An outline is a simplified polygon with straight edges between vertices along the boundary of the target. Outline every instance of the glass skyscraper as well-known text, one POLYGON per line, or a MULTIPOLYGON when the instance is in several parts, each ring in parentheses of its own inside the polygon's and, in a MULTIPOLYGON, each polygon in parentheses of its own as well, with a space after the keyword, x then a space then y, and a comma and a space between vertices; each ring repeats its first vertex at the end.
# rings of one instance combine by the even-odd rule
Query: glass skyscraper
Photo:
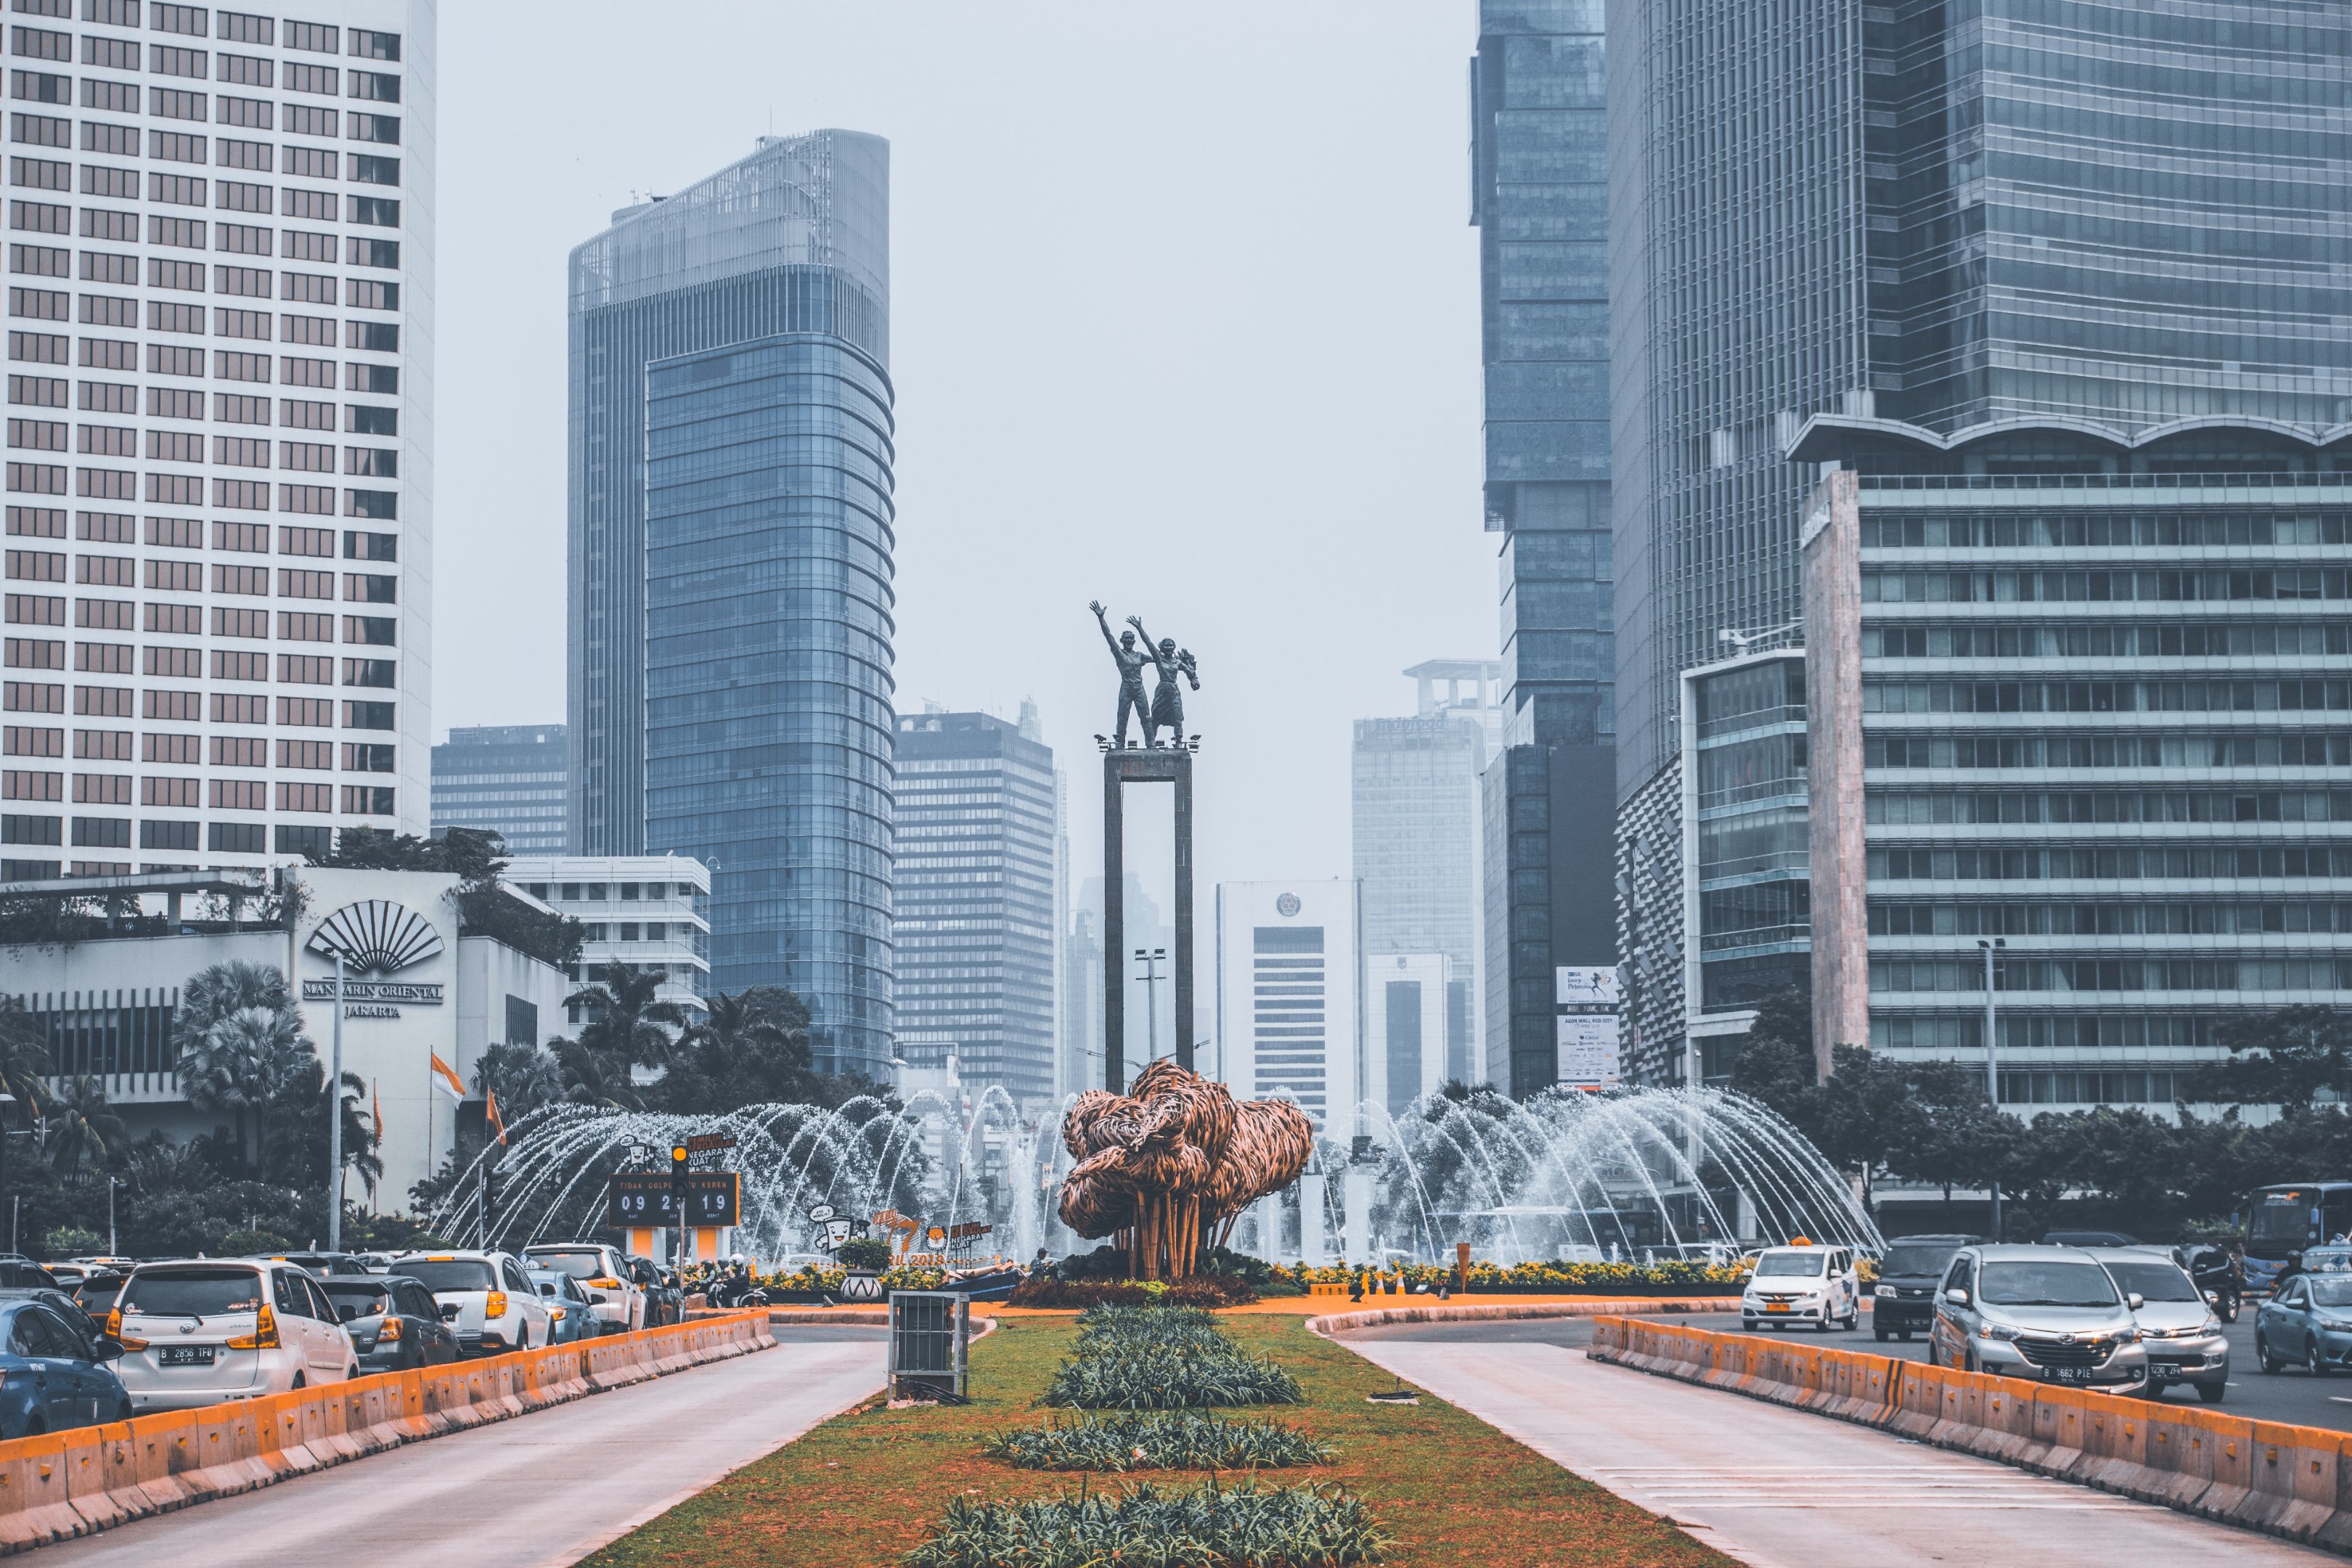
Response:
POLYGON ((562 853, 566 830, 567 764, 563 725, 457 726, 432 752, 432 826, 499 832, 510 856, 549 856, 562 853))
POLYGON ((813 1039, 823 1065, 886 1078, 891 1055, 890 866, 893 567, 892 391, 887 374, 887 143, 867 134, 825 131, 761 140, 751 155, 679 194, 629 209, 572 255, 571 581, 572 850, 591 854, 682 853, 713 871, 711 980, 721 991, 773 983, 801 993, 815 1013, 813 1039))
MULTIPOLYGON (((1829 435, 1913 429, 1924 452, 1955 449, 1995 421, 2029 420, 2041 437, 1971 449, 1978 471, 2024 476, 2063 470, 2077 461, 2076 435, 2107 440, 2107 461, 2179 420, 2266 422, 2280 430, 2324 431, 2352 413, 2352 189, 2342 177, 2352 117, 2339 85, 2352 54, 2352 14, 2325 0, 2189 0, 2165 7, 2092 5, 2074 0, 1973 0, 1969 4, 1625 0, 1612 8, 1609 72, 1621 888, 1680 889, 1680 876, 1652 874, 1682 854, 1677 701, 1683 672, 1727 652, 1723 633, 1764 634, 1801 617, 1797 530, 1822 467, 1853 459, 1829 435), (1809 425, 1819 454, 1790 460, 1809 425)), ((1629 948, 1628 1004, 1645 1021, 1682 1013, 1680 923, 1621 903, 1622 928, 1656 938, 1629 948)), ((2159 452, 2148 460, 2194 471, 2211 455, 2159 452)))

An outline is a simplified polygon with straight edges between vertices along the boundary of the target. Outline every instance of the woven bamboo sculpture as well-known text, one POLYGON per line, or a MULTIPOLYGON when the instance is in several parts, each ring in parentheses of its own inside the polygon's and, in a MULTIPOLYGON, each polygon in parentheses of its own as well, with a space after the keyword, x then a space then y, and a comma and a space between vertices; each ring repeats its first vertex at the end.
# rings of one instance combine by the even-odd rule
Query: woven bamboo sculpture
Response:
POLYGON ((1223 1242, 1244 1205, 1295 1181, 1306 1167, 1313 1144, 1313 1124, 1295 1102, 1285 1100, 1234 1101, 1227 1089, 1162 1058, 1138 1075, 1129 1096, 1095 1089, 1078 1097, 1065 1119, 1064 1138, 1076 1163, 1063 1187, 1059 1208, 1062 1222, 1085 1238, 1112 1237, 1128 1252, 1132 1277, 1145 1279, 1181 1279, 1193 1274, 1208 1237, 1223 1242))

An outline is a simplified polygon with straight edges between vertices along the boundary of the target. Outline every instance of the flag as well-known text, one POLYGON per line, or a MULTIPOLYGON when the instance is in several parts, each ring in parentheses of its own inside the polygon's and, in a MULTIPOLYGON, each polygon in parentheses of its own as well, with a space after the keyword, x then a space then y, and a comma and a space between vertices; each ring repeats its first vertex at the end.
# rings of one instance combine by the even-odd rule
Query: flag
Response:
POLYGON ((462 1101, 466 1097, 465 1088, 462 1080, 455 1070, 436 1054, 428 1052, 430 1077, 441 1086, 445 1088, 457 1099, 462 1101))
POLYGON ((496 1132, 498 1142, 503 1146, 506 1142, 506 1131, 497 1103, 494 1090, 486 1089, 486 1126, 496 1132))
POLYGON ((371 1087, 373 1112, 373 1131, 375 1142, 381 1146, 383 1134, 383 1127, 381 1105, 380 1088, 373 1079, 371 1087))

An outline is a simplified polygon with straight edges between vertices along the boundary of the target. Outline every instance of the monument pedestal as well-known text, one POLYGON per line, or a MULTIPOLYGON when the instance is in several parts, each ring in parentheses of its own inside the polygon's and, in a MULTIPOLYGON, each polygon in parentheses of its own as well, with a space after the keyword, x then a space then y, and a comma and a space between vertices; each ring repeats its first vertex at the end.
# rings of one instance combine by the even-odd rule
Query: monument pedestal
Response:
POLYGON ((1192 886, 1192 752, 1182 744, 1142 749, 1108 746, 1104 752, 1104 919, 1103 929, 1106 1089, 1116 1094, 1126 1089, 1124 986, 1129 959, 1124 934, 1124 788, 1130 784, 1169 784, 1174 787, 1174 1060, 1189 1070, 1194 1066, 1193 907, 1192 886))

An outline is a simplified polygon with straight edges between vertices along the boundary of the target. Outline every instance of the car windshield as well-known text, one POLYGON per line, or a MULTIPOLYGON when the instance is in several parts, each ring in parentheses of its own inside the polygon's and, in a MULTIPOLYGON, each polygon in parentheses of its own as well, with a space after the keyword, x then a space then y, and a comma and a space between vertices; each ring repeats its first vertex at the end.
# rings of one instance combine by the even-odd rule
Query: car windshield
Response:
POLYGON ((327 1280, 322 1285, 330 1300, 340 1311, 361 1317, 382 1315, 390 1306, 387 1289, 382 1281, 327 1280))
POLYGON ((395 1268, 398 1273, 418 1279, 427 1289, 436 1293, 483 1291, 498 1289, 495 1271, 488 1262, 477 1259, 446 1259, 410 1258, 402 1260, 395 1268))
POLYGON ((2160 1262, 2116 1262, 2107 1264, 2107 1270, 2123 1291, 2139 1294, 2146 1302, 2193 1303, 2202 1300, 2201 1293, 2177 1266, 2160 1262))
POLYGON ((1988 1261, 1981 1267, 1980 1300, 1989 1304, 2010 1306, 2109 1307, 2120 1302, 2115 1285, 2104 1269, 2092 1262, 2035 1261, 1988 1261))
POLYGON ((568 1298, 572 1293, 565 1289, 565 1281, 573 1277, 556 1270, 543 1269, 528 1270, 530 1277, 541 1294, 568 1298))
POLYGON ((2309 1212, 2315 1203, 2315 1194, 2292 1192, 2263 1194, 2252 1211, 2250 1230, 2250 1238, 2257 1242, 2304 1241, 2310 1232, 2309 1212))
POLYGON ((2304 1265, 2305 1271, 2314 1274, 2352 1272, 2352 1250, 2336 1247, 2308 1249, 2305 1255, 2304 1265))
POLYGON ((604 1255, 593 1249, 557 1251, 532 1249, 527 1256, 531 1268, 538 1270, 559 1272, 575 1279, 585 1279, 601 1276, 604 1271, 604 1255))
POLYGON ((2352 1278, 2330 1278, 2312 1280, 2310 1287, 2311 1299, 2314 1305, 2333 1308, 2352 1305, 2352 1278))
POLYGON ((112 1307, 124 1281, 121 1276, 87 1280, 75 1293, 77 1301, 89 1312, 104 1312, 112 1307))
POLYGON ((1941 1275, 1960 1245, 1956 1242, 1928 1243, 1897 1241, 1891 1244, 1879 1269, 1880 1275, 1941 1275))
POLYGON ((247 1268, 186 1268, 133 1274, 127 1283, 118 1302, 124 1313, 201 1317, 257 1310, 262 1301, 259 1272, 247 1268))
POLYGON ((1760 1255, 1755 1270, 1757 1277, 1819 1278, 1826 1271, 1828 1253, 1799 1250, 1769 1250, 1760 1255))

